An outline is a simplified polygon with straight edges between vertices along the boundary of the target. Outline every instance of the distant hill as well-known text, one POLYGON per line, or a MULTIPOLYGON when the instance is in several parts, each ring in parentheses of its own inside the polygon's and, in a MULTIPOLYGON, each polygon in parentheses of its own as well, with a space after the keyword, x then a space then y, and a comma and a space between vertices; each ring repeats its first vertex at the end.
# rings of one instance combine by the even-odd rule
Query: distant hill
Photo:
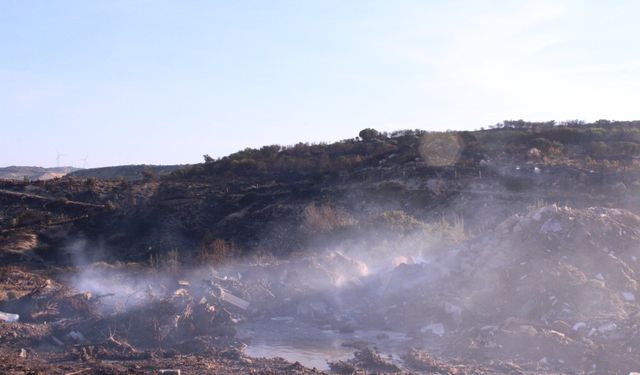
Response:
POLYGON ((68 166, 64 167, 53 167, 49 168, 30 166, 9 166, 9 167, 0 167, 0 179, 11 180, 23 180, 25 177, 32 181, 39 180, 47 180, 64 176, 72 172, 80 169, 68 166))
POLYGON ((111 180, 122 179, 131 181, 144 179, 146 172, 151 176, 162 176, 167 175, 176 170, 186 166, 180 165, 124 165, 120 166, 115 166, 77 170, 69 174, 69 176, 83 178, 88 178, 92 177, 105 180, 111 180))

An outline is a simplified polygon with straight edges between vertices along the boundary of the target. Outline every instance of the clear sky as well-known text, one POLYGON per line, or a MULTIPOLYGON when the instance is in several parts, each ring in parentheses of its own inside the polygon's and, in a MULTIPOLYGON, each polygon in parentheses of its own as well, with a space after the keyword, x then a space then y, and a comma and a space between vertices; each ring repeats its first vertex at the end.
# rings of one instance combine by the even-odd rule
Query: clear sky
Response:
POLYGON ((62 165, 93 167, 144 163, 167 164, 200 162, 204 153, 219 157, 249 146, 341 140, 355 136, 365 126, 383 130, 414 128, 434 130, 480 128, 506 119, 547 120, 640 119, 640 1, 454 1, 401 0, 191 1, 0 0, 0 165, 55 165, 58 151, 62 165))

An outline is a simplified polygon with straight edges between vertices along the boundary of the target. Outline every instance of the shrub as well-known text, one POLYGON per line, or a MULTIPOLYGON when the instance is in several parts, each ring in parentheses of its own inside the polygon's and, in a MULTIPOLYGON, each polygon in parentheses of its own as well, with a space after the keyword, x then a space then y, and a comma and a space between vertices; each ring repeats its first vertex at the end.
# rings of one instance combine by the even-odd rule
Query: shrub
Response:
POLYGON ((96 187, 97 183, 97 181, 96 177, 87 177, 85 181, 85 185, 91 190, 92 190, 96 187))
POLYGON ((197 257, 199 262, 204 265, 219 265, 224 263, 235 255, 236 252, 233 243, 225 241, 221 239, 215 239, 201 246, 201 247, 197 257))
POLYGON ((330 232, 337 229, 353 225, 356 221, 350 214, 343 209, 326 205, 318 206, 314 204, 306 206, 303 212, 303 228, 310 233, 323 233, 330 232))
POLYGON ((142 172, 143 181, 146 182, 152 182, 157 180, 157 173, 152 168, 148 166, 144 166, 142 172))

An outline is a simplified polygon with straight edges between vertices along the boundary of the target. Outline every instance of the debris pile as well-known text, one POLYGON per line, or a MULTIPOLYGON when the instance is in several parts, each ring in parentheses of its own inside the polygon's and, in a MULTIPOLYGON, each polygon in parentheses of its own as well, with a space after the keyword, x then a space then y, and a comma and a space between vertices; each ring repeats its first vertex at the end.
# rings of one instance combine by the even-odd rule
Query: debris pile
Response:
POLYGON ((553 369, 579 369, 583 371, 601 373, 632 370, 640 367, 640 312, 638 283, 640 279, 640 217, 624 210, 600 208, 576 209, 552 205, 533 210, 525 215, 515 215, 504 222, 493 232, 446 252, 425 255, 426 262, 418 264, 402 264, 389 274, 381 276, 361 291, 377 298, 363 298, 358 310, 358 320, 368 325, 403 331, 438 342, 446 354, 471 359, 517 360, 521 363, 553 369))
POLYGON ((30 345, 48 345, 73 348, 68 353, 84 361, 96 359, 125 359, 148 358, 151 352, 160 348, 177 350, 181 352, 204 351, 203 345, 193 345, 193 340, 201 336, 206 338, 204 346, 227 346, 240 345, 234 339, 236 332, 234 327, 242 311, 248 307, 248 302, 234 295, 220 283, 226 280, 208 280, 193 289, 187 281, 178 281, 172 291, 162 295, 154 294, 151 287, 141 295, 133 306, 128 307, 110 300, 118 298, 112 294, 94 295, 90 292, 78 293, 59 283, 46 279, 43 283, 20 297, 0 302, 1 317, 5 322, 19 321, 25 324, 14 323, 14 338, 19 339, 22 333, 31 339, 30 345), (41 327, 43 333, 35 336, 33 332, 23 332, 25 327, 41 327))
POLYGON ((402 367, 425 372, 459 374, 476 369, 480 373, 523 373, 540 370, 561 372, 575 370, 585 373, 627 373, 640 368, 640 217, 624 210, 600 208, 576 209, 551 205, 510 217, 491 232, 448 249, 431 249, 419 258, 396 257, 394 266, 371 274, 364 263, 339 252, 252 264, 235 264, 226 268, 201 270, 162 278, 122 295, 75 289, 42 277, 25 282, 29 275, 21 271, 9 272, 0 283, 23 285, 23 291, 7 289, 0 303, 0 319, 5 329, 0 339, 20 355, 31 356, 33 348, 65 351, 68 360, 84 363, 103 360, 145 361, 197 353, 246 364, 253 361, 244 355, 242 341, 235 336, 237 323, 246 319, 306 322, 343 335, 362 329, 381 329, 405 333, 422 350, 410 350, 400 360, 387 358, 363 345, 350 360, 330 362, 331 370, 338 373, 379 372, 399 372, 402 367), (467 363, 451 365, 456 360, 438 359, 432 353, 444 358, 463 358, 467 363))

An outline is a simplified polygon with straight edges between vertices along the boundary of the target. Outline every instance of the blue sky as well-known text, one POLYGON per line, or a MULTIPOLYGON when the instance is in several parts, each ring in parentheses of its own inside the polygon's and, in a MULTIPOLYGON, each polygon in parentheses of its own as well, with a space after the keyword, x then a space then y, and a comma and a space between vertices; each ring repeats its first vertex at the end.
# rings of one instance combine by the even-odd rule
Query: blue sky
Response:
POLYGON ((245 147, 339 140, 356 136, 359 130, 369 126, 383 131, 410 128, 435 130, 480 128, 506 119, 552 120, 640 119, 640 22, 640 1, 389 1, 176 1, 54 1, 0 0, 0 165, 55 165, 57 151, 63 154, 60 164, 91 167, 144 163, 167 164, 200 162, 204 153, 220 157, 245 147))

